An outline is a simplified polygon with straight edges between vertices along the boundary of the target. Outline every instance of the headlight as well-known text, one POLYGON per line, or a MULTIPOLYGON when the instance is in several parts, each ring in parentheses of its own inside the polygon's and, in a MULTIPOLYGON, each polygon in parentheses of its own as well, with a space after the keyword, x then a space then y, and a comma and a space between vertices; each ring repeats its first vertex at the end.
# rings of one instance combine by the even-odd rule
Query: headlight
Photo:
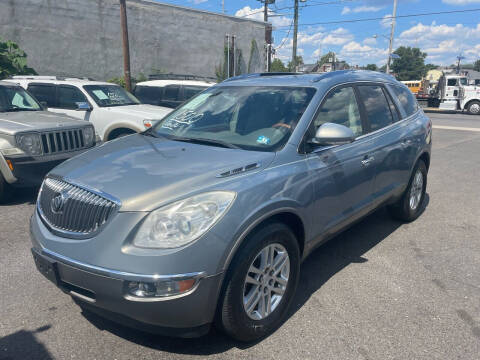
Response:
POLYGON ((211 228, 222 216, 228 209, 235 198, 235 193, 224 191, 215 191, 194 196, 171 204, 158 209, 150 213, 140 228, 133 242, 134 246, 148 248, 176 248, 190 243, 196 240, 211 228))
POLYGON ((83 132, 85 147, 89 147, 93 145, 95 140, 95 133, 93 127, 90 126, 83 129, 83 132))
POLYGON ((35 133, 29 133, 25 134, 21 134, 16 136, 16 140, 18 147, 26 153, 30 155, 40 155, 43 153, 41 139, 39 134, 35 133))

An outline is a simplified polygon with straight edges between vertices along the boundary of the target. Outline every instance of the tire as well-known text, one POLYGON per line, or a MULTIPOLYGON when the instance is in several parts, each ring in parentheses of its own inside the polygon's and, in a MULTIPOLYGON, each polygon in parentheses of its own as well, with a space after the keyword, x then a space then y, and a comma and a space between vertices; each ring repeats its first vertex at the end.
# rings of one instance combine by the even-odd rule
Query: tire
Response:
POLYGON ((219 303, 219 309, 216 321, 216 325, 233 338, 240 341, 248 342, 260 339, 274 332, 282 323, 287 315, 288 309, 292 301, 298 284, 300 267, 300 253, 297 239, 289 227, 284 224, 276 222, 264 225, 249 237, 243 247, 237 253, 227 274, 225 281, 225 291, 219 303), (276 268, 283 269, 275 278, 283 277, 282 283, 287 278, 286 284, 282 285, 271 277, 271 270, 268 275, 250 272, 251 268, 262 269, 262 263, 268 253, 267 249, 273 249, 273 259, 285 264, 276 268), (269 314, 262 311, 261 301, 256 301, 257 297, 264 300, 267 305, 268 297, 270 297, 271 310, 269 314), (260 281, 260 285, 254 285, 247 282, 246 278, 249 273, 256 281, 260 281), (248 299, 256 299, 252 303, 251 311, 247 313, 248 299), (287 261, 283 258, 281 254, 288 254, 287 261), (283 290, 283 295, 276 294, 283 290), (278 289, 273 292, 272 288, 278 289), (264 250, 263 255, 259 253, 264 250), (246 300, 247 305, 243 305, 246 300))
POLYGON ((471 102, 470 102, 467 109, 469 113, 469 114, 474 115, 479 115, 480 113, 480 101, 473 101, 471 102))
POLYGON ((407 187, 401 198, 394 204, 389 206, 388 209, 392 217, 402 221, 409 222, 413 221, 419 217, 423 210, 427 183, 427 169, 423 160, 419 160, 416 165, 413 171, 407 187))
POLYGON ((1 173, 0 174, 0 204, 2 204, 8 201, 11 197, 11 189, 8 183, 6 182, 1 173))

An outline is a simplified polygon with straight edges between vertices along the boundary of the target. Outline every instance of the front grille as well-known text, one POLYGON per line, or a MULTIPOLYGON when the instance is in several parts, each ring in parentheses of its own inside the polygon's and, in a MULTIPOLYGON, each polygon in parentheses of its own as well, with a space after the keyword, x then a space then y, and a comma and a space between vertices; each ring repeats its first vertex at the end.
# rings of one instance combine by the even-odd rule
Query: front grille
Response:
POLYGON ((83 129, 69 129, 71 130, 54 131, 46 132, 41 134, 42 145, 44 154, 53 154, 65 152, 74 151, 82 149, 86 147, 84 140, 83 129))
POLYGON ((40 192, 38 206, 41 217, 52 230, 68 237, 87 237, 95 233, 111 219, 118 209, 121 204, 116 200, 110 199, 97 193, 69 183, 62 180, 51 178, 47 178, 43 183, 40 192))

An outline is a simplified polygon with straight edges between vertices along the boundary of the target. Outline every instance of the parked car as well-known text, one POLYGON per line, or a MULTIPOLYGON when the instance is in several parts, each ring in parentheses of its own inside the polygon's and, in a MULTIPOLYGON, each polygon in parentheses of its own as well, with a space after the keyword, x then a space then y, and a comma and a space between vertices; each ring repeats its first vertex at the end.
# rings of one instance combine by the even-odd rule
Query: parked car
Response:
POLYGON ((134 89, 133 93, 142 103, 161 106, 173 109, 209 87, 214 85, 215 83, 211 81, 199 80, 192 80, 196 78, 188 80, 184 80, 176 78, 170 79, 168 77, 165 79, 160 79, 141 82, 137 83, 134 89))
POLYGON ((44 181, 31 227, 34 257, 40 272, 76 299, 81 306, 121 322, 172 335, 191 336, 204 334, 213 322, 234 338, 243 341, 259 339, 273 332, 287 316, 299 279, 300 263, 318 246, 372 211, 386 204, 394 216, 405 221, 415 220, 423 211, 431 149, 431 124, 406 86, 387 75, 375 72, 349 70, 319 75, 284 75, 258 74, 241 76, 213 86, 177 109, 148 131, 106 144, 57 167, 44 181))
POLYGON ((53 76, 13 76, 9 81, 19 84, 30 92, 52 112, 63 113, 73 117, 91 122, 102 141, 106 141, 145 130, 169 113, 171 109, 163 107, 141 104, 137 98, 118 85, 106 82, 91 81, 87 79, 71 78, 64 78, 53 76))
POLYGON ((26 91, 21 87, 8 82, 0 81, 0 203, 4 202, 11 194, 10 187, 15 186, 29 186, 40 185, 46 173, 58 164, 71 157, 77 155, 94 146, 96 142, 94 129, 92 125, 66 116, 45 111, 39 103, 26 91))

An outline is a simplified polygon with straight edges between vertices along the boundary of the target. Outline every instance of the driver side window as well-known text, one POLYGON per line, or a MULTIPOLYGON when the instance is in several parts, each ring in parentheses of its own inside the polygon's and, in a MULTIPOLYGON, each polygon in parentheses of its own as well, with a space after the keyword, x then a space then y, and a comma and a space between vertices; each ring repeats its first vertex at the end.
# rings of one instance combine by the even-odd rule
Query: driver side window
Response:
POLYGON ((363 134, 363 129, 359 110, 353 87, 341 87, 329 93, 323 103, 318 114, 314 120, 315 131, 322 125, 325 123, 333 123, 343 125, 350 128, 357 137, 363 134))

